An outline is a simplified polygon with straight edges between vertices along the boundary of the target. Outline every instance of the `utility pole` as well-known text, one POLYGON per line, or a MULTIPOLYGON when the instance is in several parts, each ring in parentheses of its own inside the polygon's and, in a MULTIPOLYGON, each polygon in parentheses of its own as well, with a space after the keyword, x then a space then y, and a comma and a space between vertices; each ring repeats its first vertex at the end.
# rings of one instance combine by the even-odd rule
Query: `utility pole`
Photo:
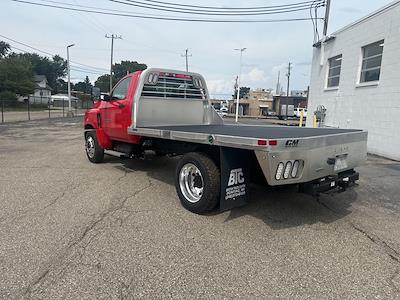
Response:
POLYGON ((324 23, 323 36, 326 37, 327 35, 328 24, 329 20, 330 10, 331 0, 327 0, 326 3, 325 15, 324 19, 324 23))
POLYGON ((289 61, 288 68, 288 73, 286 74, 287 78, 287 97, 289 97, 290 82, 291 70, 292 63, 290 62, 289 61))
POLYGON ((233 49, 236 51, 240 51, 240 58, 239 73, 237 83, 237 91, 236 108, 236 112, 235 121, 237 124, 238 120, 239 106, 240 88, 240 83, 242 67, 242 56, 243 52, 248 48, 242 48, 238 49, 233 49))
POLYGON ((291 68, 292 64, 293 63, 289 62, 288 67, 288 73, 286 74, 287 78, 287 95, 285 103, 286 101, 286 117, 288 117, 288 104, 289 98, 290 84, 291 68))
POLYGON ((112 85, 112 69, 113 63, 114 39, 122 39, 122 36, 118 36, 115 34, 111 34, 111 36, 110 36, 106 34, 105 37, 111 39, 111 57, 110 74, 110 83, 109 94, 111 97, 112 85))
POLYGON ((189 57, 193 56, 190 54, 189 56, 188 51, 188 49, 186 49, 185 52, 185 54, 180 55, 183 57, 185 57, 186 61, 186 72, 188 72, 188 57, 189 57))
POLYGON ((276 88, 276 95, 280 95, 280 88, 281 90, 280 85, 280 70, 278 73, 278 78, 276 88))
MULTIPOLYGON (((76 44, 71 44, 67 46, 67 62, 68 80, 68 108, 67 117, 73 117, 73 114, 71 104, 71 95, 70 78, 70 65, 69 52, 69 48, 74 46, 76 44)), ((64 104, 64 99, 63 102, 64 104)))
POLYGON ((330 10, 331 0, 326 0, 326 5, 324 21, 323 35, 321 43, 321 47, 320 64, 321 68, 324 65, 325 61, 325 44, 327 37, 328 24, 329 20, 330 10))

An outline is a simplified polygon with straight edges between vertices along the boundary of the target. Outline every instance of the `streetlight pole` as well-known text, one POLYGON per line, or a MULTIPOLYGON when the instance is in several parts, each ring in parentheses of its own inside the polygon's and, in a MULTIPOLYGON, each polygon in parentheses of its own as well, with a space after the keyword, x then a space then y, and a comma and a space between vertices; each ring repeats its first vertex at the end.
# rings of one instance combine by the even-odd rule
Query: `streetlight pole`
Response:
POLYGON ((241 74, 242 68, 242 56, 243 52, 248 48, 242 48, 238 49, 233 49, 236 51, 240 51, 240 60, 239 73, 237 83, 237 91, 236 108, 236 113, 235 120, 236 124, 238 122, 239 104, 240 85, 241 74))
POLYGON ((70 78, 70 65, 69 52, 69 48, 74 46, 76 44, 71 44, 67 46, 67 62, 68 80, 68 108, 67 117, 73 117, 73 114, 71 104, 71 95, 70 78))

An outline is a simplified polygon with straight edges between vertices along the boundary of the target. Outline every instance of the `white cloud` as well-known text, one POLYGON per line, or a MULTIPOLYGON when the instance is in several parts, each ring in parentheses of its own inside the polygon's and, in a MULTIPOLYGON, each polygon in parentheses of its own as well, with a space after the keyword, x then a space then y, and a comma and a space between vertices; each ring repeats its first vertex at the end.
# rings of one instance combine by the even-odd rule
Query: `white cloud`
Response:
POLYGON ((252 83, 260 83, 264 82, 268 79, 264 71, 256 67, 256 68, 251 69, 249 72, 242 75, 242 81, 243 83, 247 82, 252 83))
POLYGON ((212 80, 207 80, 207 84, 209 92, 211 95, 211 97, 226 98, 230 98, 233 92, 234 88, 234 80, 216 79, 212 80))

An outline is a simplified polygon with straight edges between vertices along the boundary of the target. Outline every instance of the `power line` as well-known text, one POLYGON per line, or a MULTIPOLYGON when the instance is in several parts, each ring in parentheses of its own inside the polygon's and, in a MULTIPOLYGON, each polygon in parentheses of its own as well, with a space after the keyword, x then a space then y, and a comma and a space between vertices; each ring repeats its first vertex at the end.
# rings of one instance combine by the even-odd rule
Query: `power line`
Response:
MULTIPOLYGON (((52 57, 56 55, 55 54, 45 51, 27 44, 10 38, 6 36, 0 34, 0 37, 4 38, 11 41, 29 48, 34 50, 52 57)), ((71 64, 72 63, 83 66, 88 68, 100 70, 106 70, 106 69, 95 67, 77 62, 71 60, 71 64)))
POLYGON ((96 72, 89 71, 87 70, 83 70, 77 69, 73 67, 70 68, 70 69, 77 72, 84 73, 92 74, 97 75, 104 75, 104 73, 96 72))
POLYGON ((218 19, 203 19, 195 18, 197 19, 181 18, 165 16, 138 15, 123 13, 117 13, 109 12, 112 10, 104 11, 98 11, 104 8, 94 8, 99 10, 97 10, 82 8, 68 7, 56 5, 49 4, 39 3, 23 0, 10 0, 10 1, 27 4, 38 6, 56 8, 65 10, 86 12, 104 15, 117 16, 136 18, 146 19, 163 20, 173 21, 196 22, 222 23, 269 23, 284 22, 307 21, 311 18, 296 18, 274 19, 251 19, 243 20, 235 19, 237 20, 229 19, 224 19, 226 20, 218 19))
POLYGON ((159 1, 151 0, 145 0, 143 1, 161 4, 165 4, 171 6, 178 6, 196 8, 200 8, 218 10, 254 10, 265 9, 281 7, 287 6, 291 6, 297 4, 304 4, 313 2, 314 1, 297 2, 299 3, 282 5, 268 6, 248 7, 220 7, 204 6, 192 5, 184 4, 159 1))
MULTIPOLYGON (((77 72, 93 74, 98 75, 102 75, 105 73, 95 72, 92 70, 87 70, 74 66, 72 66, 71 69, 77 72)), ((17 50, 25 53, 29 53, 29 52, 23 49, 16 47, 12 45, 10 45, 12 49, 16 49, 17 50)))
MULTIPOLYGON (((306 4, 300 5, 284 8, 285 7, 272 9, 255 11, 237 12, 238 11, 230 12, 225 12, 205 10, 198 10, 190 9, 175 7, 171 7, 159 5, 149 4, 138 1, 128 0, 109 0, 109 1, 122 4, 143 8, 159 11, 165 11, 169 12, 191 14, 196 15, 219 16, 243 16, 262 15, 266 15, 287 13, 308 10, 311 4, 306 4)), ((317 2, 322 5, 324 1, 320 0, 317 2)))

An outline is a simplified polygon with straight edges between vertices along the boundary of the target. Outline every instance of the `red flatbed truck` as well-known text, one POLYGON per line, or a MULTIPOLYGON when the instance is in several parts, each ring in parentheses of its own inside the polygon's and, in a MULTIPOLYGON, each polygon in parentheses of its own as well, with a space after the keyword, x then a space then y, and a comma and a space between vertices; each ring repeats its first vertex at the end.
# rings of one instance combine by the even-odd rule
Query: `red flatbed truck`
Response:
POLYGON ((305 128, 274 126, 227 125, 212 107, 204 78, 199 74, 180 71, 153 68, 127 75, 117 83, 110 95, 96 102, 93 108, 86 112, 84 119, 84 132, 86 153, 89 160, 94 163, 103 162, 104 154, 111 150, 129 158, 142 157, 145 151, 152 151, 159 155, 180 156, 175 175, 175 184, 178 196, 183 206, 194 213, 203 213, 217 208, 225 210, 244 205, 248 199, 250 181, 262 181, 271 186, 286 185, 296 185, 303 191, 314 195, 333 189, 344 189, 352 185, 360 177, 354 168, 366 160, 367 131, 359 130, 328 128, 305 128))

